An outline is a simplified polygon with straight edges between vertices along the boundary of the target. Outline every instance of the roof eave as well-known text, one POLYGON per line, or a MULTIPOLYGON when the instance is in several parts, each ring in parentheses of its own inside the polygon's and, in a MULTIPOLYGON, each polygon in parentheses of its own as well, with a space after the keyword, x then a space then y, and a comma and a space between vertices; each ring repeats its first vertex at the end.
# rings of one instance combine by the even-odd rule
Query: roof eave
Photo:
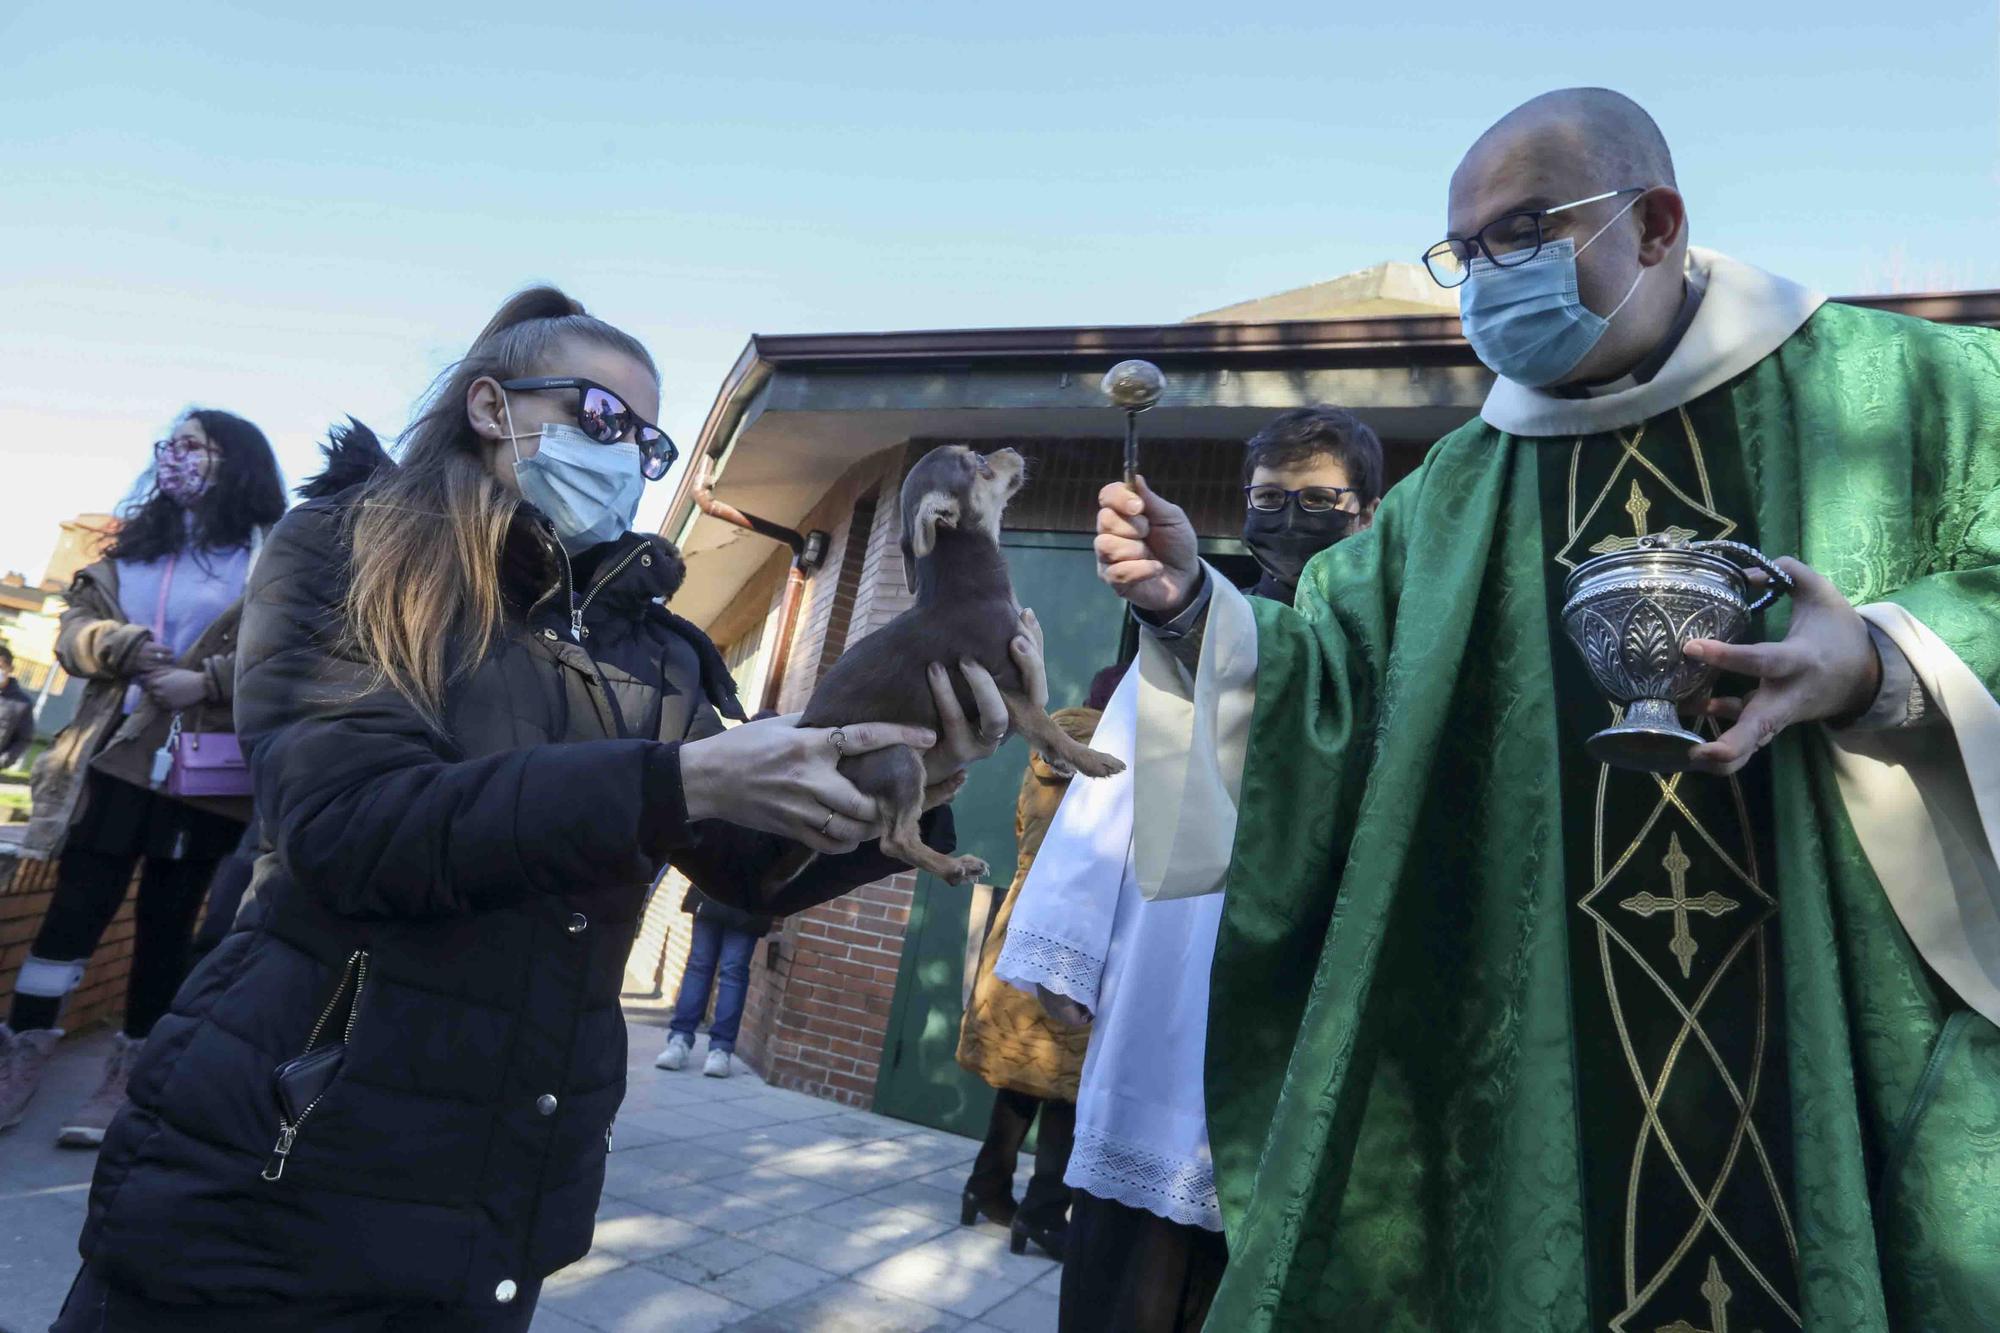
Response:
MULTIPOLYGON (((753 399, 775 370, 788 366, 881 365, 914 362, 1032 361, 1053 364, 1075 362, 1097 368, 1130 356, 1171 362, 1183 358, 1283 361, 1301 357, 1402 357, 1433 364, 1471 364, 1476 361, 1455 315, 1446 313, 1284 321, 1105 326, 1044 326, 775 335, 752 335, 720 387, 668 511, 664 530, 673 535, 683 531, 694 509, 693 493, 704 457, 719 459, 735 436, 753 399)), ((2000 326, 2000 290, 1841 297, 1840 302, 1945 322, 2000 326)))

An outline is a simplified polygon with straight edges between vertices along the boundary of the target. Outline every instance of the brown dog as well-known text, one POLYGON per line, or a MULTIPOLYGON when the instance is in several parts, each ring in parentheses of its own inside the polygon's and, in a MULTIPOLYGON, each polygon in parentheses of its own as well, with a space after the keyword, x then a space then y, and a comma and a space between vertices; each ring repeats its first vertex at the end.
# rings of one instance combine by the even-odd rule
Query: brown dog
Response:
MULTIPOLYGON (((1005 700, 1011 726, 1050 762, 1094 778, 1122 772, 1123 763, 1074 741, 1026 692, 1008 646, 1019 632, 1020 608, 998 542, 1002 513, 1024 481, 1025 461, 1011 448, 983 456, 965 445, 932 449, 908 474, 901 491, 902 548, 906 577, 917 605, 846 651, 816 687, 799 725, 818 728, 881 721, 938 728, 941 722, 927 674, 929 664, 971 660, 991 673, 1005 700)), ((880 847, 889 855, 955 884, 984 876, 989 868, 979 857, 942 855, 923 843, 918 832, 926 779, 919 752, 900 746, 842 759, 838 768, 856 787, 877 799, 889 822, 880 847)), ((792 879, 813 857, 807 850, 773 867, 767 890, 792 879)), ((978 718, 977 704, 961 673, 950 675, 966 717, 978 718)))

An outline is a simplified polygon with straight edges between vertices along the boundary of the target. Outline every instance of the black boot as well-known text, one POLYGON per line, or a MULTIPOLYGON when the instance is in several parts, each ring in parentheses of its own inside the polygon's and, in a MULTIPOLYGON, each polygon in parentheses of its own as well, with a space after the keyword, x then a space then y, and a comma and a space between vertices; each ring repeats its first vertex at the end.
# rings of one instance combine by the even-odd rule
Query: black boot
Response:
POLYGON ((1067 1231, 1067 1225, 1039 1227, 1017 1216, 1010 1225, 1010 1251, 1017 1255, 1025 1254, 1030 1241, 1059 1263, 1064 1259, 1067 1231))
POLYGON ((972 1225, 982 1216, 1005 1227, 1015 1223, 1017 1204, 1010 1196, 981 1197, 968 1189, 961 1193, 961 1225, 972 1225))

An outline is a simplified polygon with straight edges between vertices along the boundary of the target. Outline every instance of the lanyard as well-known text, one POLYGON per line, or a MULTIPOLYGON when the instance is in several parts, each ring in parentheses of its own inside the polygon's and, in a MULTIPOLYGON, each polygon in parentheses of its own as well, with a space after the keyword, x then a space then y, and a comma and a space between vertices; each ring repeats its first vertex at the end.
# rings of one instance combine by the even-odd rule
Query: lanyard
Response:
POLYGON ((163 643, 167 642, 165 624, 171 586, 178 560, 178 552, 169 553, 165 569, 162 574, 153 627, 155 639, 163 643))

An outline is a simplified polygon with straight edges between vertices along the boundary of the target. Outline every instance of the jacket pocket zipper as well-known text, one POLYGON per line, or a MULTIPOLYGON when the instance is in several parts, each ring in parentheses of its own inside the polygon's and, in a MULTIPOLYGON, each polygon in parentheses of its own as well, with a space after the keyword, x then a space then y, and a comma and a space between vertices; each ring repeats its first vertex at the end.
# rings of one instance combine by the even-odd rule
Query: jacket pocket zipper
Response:
MULTIPOLYGON (((343 1045, 351 1042, 361 990, 365 982, 369 954, 364 950, 356 950, 351 954, 344 967, 340 982, 316 1021, 300 1059, 318 1048, 326 1026, 349 991, 348 984, 351 978, 354 984, 341 1041, 343 1045)), ((280 1179, 299 1130, 326 1094, 323 1089, 299 1114, 296 1120, 288 1121, 281 1112, 279 1119, 280 1133, 261 1173, 263 1180, 275 1182, 280 1179)))

